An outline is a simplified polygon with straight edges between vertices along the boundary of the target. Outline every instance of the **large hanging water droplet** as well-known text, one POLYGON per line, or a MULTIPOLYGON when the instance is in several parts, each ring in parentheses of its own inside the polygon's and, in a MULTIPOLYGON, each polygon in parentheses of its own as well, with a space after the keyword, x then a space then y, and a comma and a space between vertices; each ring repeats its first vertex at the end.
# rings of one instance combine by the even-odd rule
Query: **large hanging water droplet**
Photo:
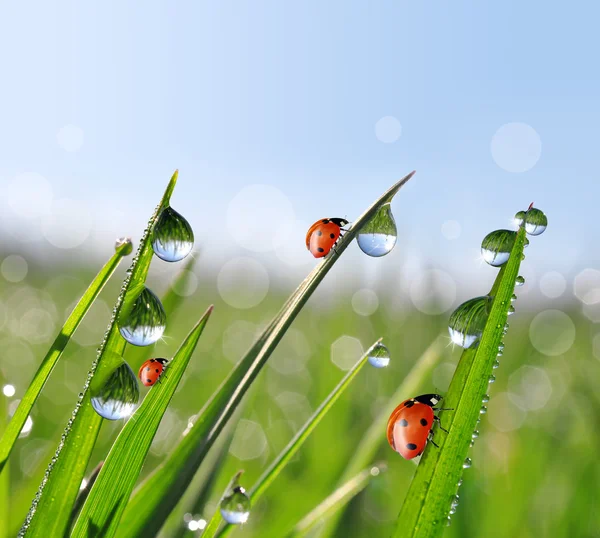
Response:
POLYGON ((368 356, 368 360, 371 365, 377 368, 382 368, 387 367, 390 361, 390 355, 389 351, 385 345, 380 342, 375 345, 371 351, 368 356))
POLYGON ((237 485, 231 492, 222 499, 220 506, 220 513, 227 523, 236 525, 246 523, 250 514, 250 498, 247 496, 243 487, 237 485))
POLYGON ((525 220, 525 229, 528 234, 536 236, 542 234, 546 230, 548 221, 546 216, 540 209, 533 208, 528 211, 525 220))
POLYGON ((516 236, 516 232, 508 230, 496 230, 487 235, 483 240, 481 246, 481 252, 484 259, 487 263, 493 266, 500 266, 507 262, 514 244, 516 236))
POLYGON ((132 239, 128 237, 120 237, 115 242, 115 250, 117 250, 123 246, 123 250, 122 255, 126 256, 130 255, 133 249, 132 239))
POLYGON ((463 468, 466 469, 470 468, 472 464, 472 460, 468 457, 464 460, 463 464, 463 468))
POLYGON ((394 217, 391 211, 391 204, 388 203, 383 205, 365 226, 358 232, 357 241, 360 248, 365 254, 374 257, 380 257, 389 253, 395 246, 397 239, 397 229, 394 217))
POLYGON ((134 299, 132 300, 125 299, 125 303, 119 319, 119 329, 122 336, 130 343, 137 346, 145 346, 153 344, 161 338, 164 332, 166 324, 166 314, 160 301, 156 295, 145 286, 136 296, 134 291, 132 292, 134 299))
POLYGON ((521 276, 517 276, 515 282, 515 286, 519 287, 523 285, 524 285, 525 281, 524 277, 521 276))
POLYGON ((130 416, 136 408, 139 398, 139 388, 135 374, 123 359, 114 354, 104 355, 103 362, 109 366, 100 366, 90 385, 91 404, 96 412, 105 419, 112 420, 118 420, 130 416))
POLYGON ((154 251, 158 257, 167 262, 176 262, 181 260, 187 256, 192 250, 194 243, 194 236, 192 228, 186 219, 176 211, 170 207, 166 207, 161 213, 154 228, 152 236, 152 244, 154 251))
POLYGON ((463 303, 451 314, 449 321, 449 331, 452 342, 464 348, 468 348, 478 341, 481 336, 489 315, 489 310, 491 306, 491 297, 487 296, 482 296, 471 299, 463 303))

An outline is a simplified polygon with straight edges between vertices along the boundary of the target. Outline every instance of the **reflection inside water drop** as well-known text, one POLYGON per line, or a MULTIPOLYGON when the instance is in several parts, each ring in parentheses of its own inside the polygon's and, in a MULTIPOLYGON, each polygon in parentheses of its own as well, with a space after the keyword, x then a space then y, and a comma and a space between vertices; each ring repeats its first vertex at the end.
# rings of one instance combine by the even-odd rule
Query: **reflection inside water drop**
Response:
POLYGON ((358 234, 357 238, 357 242, 361 250, 366 254, 373 257, 380 257, 389 253, 395 246, 397 239, 397 229, 394 217, 391 211, 391 205, 388 203, 383 205, 367 224, 364 225, 358 234))
POLYGON ((489 315, 489 311, 491 304, 491 297, 487 296, 472 298, 460 305, 450 316, 448 328, 452 342, 464 348, 469 348, 478 341, 481 336, 489 315))
POLYGON ((104 418, 110 420, 117 420, 125 418, 131 415, 135 409, 139 400, 139 389, 136 377, 127 363, 121 358, 115 355, 108 355, 103 358, 105 366, 101 364, 91 383, 90 388, 91 403, 95 411, 104 418))
POLYGON ((515 281, 515 286, 519 287, 523 285, 525 282, 525 281, 524 277, 518 275, 515 281))
POLYGON ((493 266, 500 266, 507 262, 508 260, 516 238, 516 232, 508 230, 497 230, 488 234, 483 240, 481 246, 481 252, 484 260, 489 264, 493 266))
POLYGON ((385 345, 380 342, 375 345, 371 351, 368 356, 368 360, 371 365, 377 368, 383 368, 388 366, 390 361, 390 355, 389 351, 385 345))
POLYGON ((124 305, 119 320, 119 330, 124 339, 131 344, 138 346, 145 346, 153 344, 161 338, 164 332, 166 324, 166 315, 159 299, 151 290, 144 286, 137 296, 132 292, 135 298, 129 301, 126 296, 124 305))
POLYGON ((162 211, 157 221, 152 234, 152 244, 154 251, 158 257, 167 262, 176 262, 181 260, 191 253, 194 243, 194 236, 192 228, 186 219, 180 214, 169 206, 162 211))
POLYGON ((130 255, 133 249, 133 246, 131 238, 127 237, 120 237, 122 238, 118 238, 115 242, 115 250, 117 250, 122 247, 123 247, 123 255, 125 256, 130 255))
POLYGON ((227 523, 236 525, 246 523, 250 514, 250 499, 246 494, 244 488, 238 485, 233 489, 231 493, 223 498, 220 505, 220 513, 227 523))

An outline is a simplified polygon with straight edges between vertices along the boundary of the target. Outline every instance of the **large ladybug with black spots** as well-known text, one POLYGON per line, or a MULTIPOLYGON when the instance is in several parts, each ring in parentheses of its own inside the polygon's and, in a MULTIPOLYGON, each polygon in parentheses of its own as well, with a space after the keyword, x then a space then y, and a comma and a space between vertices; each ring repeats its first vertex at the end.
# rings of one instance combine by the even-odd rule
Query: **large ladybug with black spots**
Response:
POLYGON ((308 249, 314 257, 319 258, 326 256, 334 246, 341 235, 343 227, 348 224, 348 220, 341 218, 325 218, 314 223, 309 229, 306 236, 306 245, 308 249))
POLYGON ((152 386, 158 381, 169 361, 163 358, 153 358, 144 362, 140 367, 138 375, 141 381, 144 386, 152 386))
MULTIPOLYGON (((432 438, 433 434, 432 427, 435 420, 439 423, 439 417, 433 412, 441 408, 435 407, 443 398, 437 394, 426 394, 403 401, 391 414, 387 426, 387 438, 391 447, 403 457, 408 460, 421 455, 429 439, 437 447, 432 438)), ((448 432, 440 425, 440 430, 448 432)))

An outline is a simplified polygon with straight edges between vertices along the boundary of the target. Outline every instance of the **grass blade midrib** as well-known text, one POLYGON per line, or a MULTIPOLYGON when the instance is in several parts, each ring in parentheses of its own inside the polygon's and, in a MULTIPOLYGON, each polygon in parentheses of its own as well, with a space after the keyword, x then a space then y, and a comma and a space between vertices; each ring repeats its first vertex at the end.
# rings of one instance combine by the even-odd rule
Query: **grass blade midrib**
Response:
POLYGON ((185 490, 207 451, 232 414, 255 377, 266 362, 276 345, 317 286, 364 225, 368 222, 385 203, 389 202, 398 191, 415 173, 411 172, 382 195, 356 220, 334 250, 317 265, 279 312, 256 343, 242 359, 213 395, 202 411, 198 420, 180 444, 180 449, 173 452, 170 458, 165 461, 134 494, 130 503, 123 517, 123 536, 147 536, 157 533, 169 513, 185 490), (177 492, 164 499, 158 497, 152 498, 152 491, 154 480, 170 484, 170 492, 177 492), (186 460, 184 468, 189 477, 182 472, 173 477, 174 465, 171 458, 180 457, 186 460))
POLYGON ((0 473, 6 463, 25 422, 55 365, 60 358, 70 339, 93 303, 118 266, 123 257, 127 245, 122 245, 102 268, 84 293, 71 313, 43 359, 32 381, 29 385, 0 440, 0 473))

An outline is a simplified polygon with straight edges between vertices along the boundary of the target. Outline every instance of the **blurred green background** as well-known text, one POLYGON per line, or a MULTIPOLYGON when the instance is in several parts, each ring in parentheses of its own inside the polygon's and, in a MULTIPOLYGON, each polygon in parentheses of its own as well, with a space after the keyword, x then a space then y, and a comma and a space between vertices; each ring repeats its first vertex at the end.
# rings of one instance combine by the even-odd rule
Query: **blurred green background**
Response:
MULTIPOLYGON (((445 391, 461 351, 451 346, 445 326, 451 310, 438 283, 421 301, 411 290, 411 282, 399 276, 392 258, 382 276, 368 286, 351 280, 339 286, 345 270, 343 257, 294 323, 247 396, 232 426, 233 440, 210 502, 202 512, 184 516, 202 475, 197 480, 164 531, 164 536, 172 536, 178 526, 210 518, 228 481, 238 469, 246 470, 242 483, 250 487, 366 348, 382 335, 393 356, 389 368, 378 370, 367 365, 282 474, 252 510, 250 522, 238 531, 238 536, 280 537, 333 490, 356 445, 421 354, 441 334, 439 363, 422 384, 421 392, 445 391)), ((599 489, 600 399, 597 387, 600 371, 600 336, 595 336, 597 271, 585 270, 569 283, 549 273, 517 290, 516 314, 509 319, 510 327, 486 414, 482 416, 480 435, 472 449, 473 468, 465 471, 458 510, 445 537, 585 537, 600 536, 599 489)), ((186 375, 160 427, 142 474, 151 472, 178 442, 190 417, 196 413, 294 288, 289 281, 273 278, 263 300, 250 297, 247 269, 241 262, 228 279, 205 267, 199 254, 194 274, 180 292, 183 304, 168 323, 166 337, 153 356, 169 356, 210 302, 216 307, 186 375)), ((0 305, 2 396, 12 410, 71 307, 85 289, 98 267, 24 260, 29 256, 4 253, 1 258, 0 305)), ((83 322, 52 375, 11 458, 11 528, 18 529, 74 405, 107 323, 128 259, 83 322)), ((388 466, 346 510, 336 536, 352 537, 389 536, 415 467, 388 448, 383 430, 377 461, 386 461, 388 466)), ((148 285, 160 294, 165 292, 180 268, 154 260, 148 285)), ((90 466, 90 470, 105 456, 122 423, 105 421, 90 466)), ((143 356, 128 349, 132 367, 136 373, 143 356)), ((458 291, 453 306, 470 298, 458 291)), ((480 268, 492 279, 497 270, 487 266, 480 268)), ((212 468, 210 460, 200 475, 212 468)), ((536 239, 528 251, 534 253, 536 239)))

